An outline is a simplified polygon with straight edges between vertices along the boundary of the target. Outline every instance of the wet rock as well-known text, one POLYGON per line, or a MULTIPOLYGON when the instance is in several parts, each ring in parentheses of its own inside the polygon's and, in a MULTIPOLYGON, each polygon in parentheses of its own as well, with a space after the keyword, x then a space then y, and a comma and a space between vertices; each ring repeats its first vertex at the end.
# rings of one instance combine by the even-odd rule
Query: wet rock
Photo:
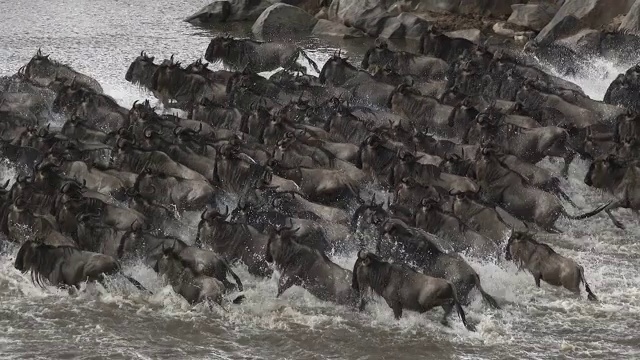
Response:
POLYGON ((534 4, 518 4, 512 5, 512 13, 507 22, 535 30, 539 31, 551 21, 558 9, 558 7, 552 4, 546 3, 538 3, 534 4))
POLYGON ((476 29, 464 29, 462 30, 458 30, 444 33, 448 36, 452 38, 462 38, 468 40, 477 44, 481 44, 482 40, 482 34, 480 30, 476 29))
POLYGON ((294 6, 278 3, 267 8, 258 18, 252 26, 252 30, 253 34, 259 37, 277 37, 300 36, 308 36, 318 21, 315 17, 303 10, 294 6))
POLYGON ((329 6, 328 15, 329 20, 341 23, 347 26, 356 27, 363 29, 354 25, 359 22, 361 23, 367 21, 367 19, 378 18, 388 16, 387 11, 388 6, 392 5, 395 1, 385 0, 333 0, 329 6))
POLYGON ((395 17, 404 25, 404 37, 408 39, 420 39, 422 35, 427 29, 430 23, 425 19, 410 13, 404 12, 395 17))
POLYGON ((185 21, 195 24, 211 24, 223 22, 237 21, 254 20, 268 7, 273 3, 266 1, 238 0, 219 0, 205 6, 197 12, 185 19, 185 21))
POLYGON ((387 18, 384 24, 383 29, 380 33, 378 37, 389 39, 399 39, 404 38, 405 32, 405 27, 403 23, 396 17, 387 18))
POLYGON ((420 0, 415 9, 415 11, 428 11, 454 13, 480 15, 503 16, 511 14, 512 10, 511 5, 522 2, 522 0, 458 0, 454 1, 450 0, 420 0))
POLYGON ((634 34, 636 35, 640 35, 640 0, 636 0, 632 7, 623 19, 619 27, 619 31, 626 33, 634 34))
POLYGON ((324 19, 320 19, 316 24, 313 29, 311 33, 314 35, 323 36, 329 36, 336 37, 344 39, 356 38, 360 38, 366 36, 363 32, 357 29, 348 27, 344 25, 324 19))
POLYGON ((626 14, 633 4, 633 0, 621 0, 617 1, 605 0, 567 0, 558 11, 553 18, 540 32, 536 38, 537 42, 544 45, 562 37, 570 36, 585 28, 591 28, 596 29, 608 24, 615 18, 621 14, 626 14))

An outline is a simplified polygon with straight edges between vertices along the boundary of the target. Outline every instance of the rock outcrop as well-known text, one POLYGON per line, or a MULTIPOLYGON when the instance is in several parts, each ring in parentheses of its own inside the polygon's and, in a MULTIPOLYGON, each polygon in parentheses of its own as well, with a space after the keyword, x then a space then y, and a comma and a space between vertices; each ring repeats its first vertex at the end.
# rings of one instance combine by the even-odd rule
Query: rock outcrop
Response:
POLYGON ((256 20, 252 27, 252 31, 255 36, 264 38, 275 37, 286 38, 295 36, 297 37, 310 35, 314 27, 318 21, 315 17, 300 8, 282 3, 278 3, 267 8, 256 20))
POLYGON ((587 28, 598 29, 611 23, 613 19, 621 15, 627 14, 633 4, 634 0, 566 0, 552 19, 540 32, 536 38, 537 42, 543 45, 547 44, 557 39, 572 35, 583 29, 587 28))
POLYGON ((338 23, 323 19, 319 19, 313 29, 311 33, 317 36, 328 36, 340 38, 344 39, 357 38, 365 37, 366 35, 361 31, 357 29, 348 27, 344 25, 338 23))
POLYGON ((512 12, 507 22, 539 31, 547 25, 551 21, 558 9, 558 7, 553 4, 547 3, 537 3, 533 4, 518 4, 512 5, 512 12))

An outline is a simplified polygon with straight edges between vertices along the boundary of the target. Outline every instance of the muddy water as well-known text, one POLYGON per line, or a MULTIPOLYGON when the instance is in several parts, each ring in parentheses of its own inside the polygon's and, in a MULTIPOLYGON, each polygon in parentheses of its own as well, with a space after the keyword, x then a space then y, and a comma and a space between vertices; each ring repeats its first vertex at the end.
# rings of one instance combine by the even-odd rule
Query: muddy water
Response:
MULTIPOLYGON (((317 300, 299 288, 293 288, 275 300, 277 279, 261 280, 252 277, 241 267, 237 269, 245 284, 247 301, 241 306, 216 307, 190 306, 142 264, 129 264, 125 269, 155 293, 145 296, 115 278, 106 288, 93 284, 74 297, 53 288, 39 289, 13 268, 14 247, 8 247, 0 257, 0 357, 17 359, 98 358, 147 359, 533 359, 570 358, 630 359, 640 357, 640 271, 638 264, 638 220, 625 210, 619 213, 628 226, 627 232, 615 230, 603 215, 584 222, 558 222, 565 234, 547 239, 560 253, 574 258, 585 267, 586 278, 602 302, 595 304, 545 285, 537 289, 530 274, 518 273, 513 265, 484 263, 468 259, 481 275, 485 289, 496 296, 504 307, 501 311, 490 310, 477 299, 468 309, 469 317, 479 331, 469 334, 455 318, 450 329, 439 325, 440 309, 424 315, 407 312, 401 321, 395 321, 387 305, 378 300, 363 314, 317 300)), ((41 47, 44 53, 98 79, 108 93, 125 106, 152 95, 123 81, 130 61, 143 49, 160 59, 174 54, 178 60, 189 62, 203 55, 212 31, 196 28, 180 20, 208 1, 124 0, 34 0, 30 1, 0 1, 0 75, 13 73, 41 47)), ((582 182, 587 164, 577 161, 563 186, 585 210, 603 202, 608 196, 587 188, 582 182)), ((321 64, 340 46, 355 54, 362 48, 362 41, 347 43, 313 39, 301 42, 321 64)), ((598 59, 603 71, 590 77, 575 80, 592 96, 599 99, 619 70, 598 59)), ((186 241, 195 232, 194 219, 184 218, 186 241)), ((334 259, 344 267, 353 266, 354 253, 334 259)), ((2 179, 12 177, 11 164, 0 163, 2 179)), ((557 172, 560 164, 542 163, 557 172)))

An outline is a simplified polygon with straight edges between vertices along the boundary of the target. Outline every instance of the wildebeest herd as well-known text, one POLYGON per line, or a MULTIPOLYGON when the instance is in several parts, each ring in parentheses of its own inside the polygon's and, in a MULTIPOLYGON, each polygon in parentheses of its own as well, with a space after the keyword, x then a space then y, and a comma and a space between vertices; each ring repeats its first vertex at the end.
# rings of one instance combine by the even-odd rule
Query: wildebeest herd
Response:
MULTIPOLYGON (((510 261, 532 274, 538 287, 541 280, 579 294, 582 283, 590 300, 596 300, 581 266, 540 241, 536 234, 561 231, 555 224, 560 216, 579 221, 605 211, 617 227, 625 227, 611 212, 617 208, 640 209, 638 153, 639 117, 633 108, 592 100, 576 85, 546 73, 510 50, 482 46, 464 39, 448 37, 432 27, 422 36, 419 53, 391 50, 385 41, 376 41, 357 68, 337 51, 319 70, 319 77, 308 75, 298 59, 318 68, 302 49, 290 44, 268 43, 219 36, 211 40, 204 57, 184 67, 172 57, 159 62, 142 51, 123 74, 126 80, 149 90, 164 104, 164 112, 153 108, 148 100, 136 102, 127 110, 103 92, 99 82, 39 52, 14 75, 0 79, 0 154, 15 165, 18 175, 0 187, 0 228, 9 241, 19 244, 14 268, 30 273, 35 283, 74 288, 83 281, 104 281, 105 275, 124 276, 139 289, 147 291, 137 280, 122 273, 120 263, 141 259, 190 303, 208 301, 223 304, 228 294, 243 291, 242 282, 231 266, 242 263, 253 277, 271 277, 275 267, 280 273, 276 297, 297 284, 320 299, 363 310, 372 291, 383 298, 399 319, 404 309, 423 312, 440 305, 444 310, 443 324, 453 309, 470 330, 463 308, 477 292, 491 308, 499 308, 498 302, 483 289, 479 275, 461 255, 495 263, 510 261), (613 193, 615 200, 574 216, 561 201, 577 207, 563 190, 559 178, 535 164, 546 157, 563 158, 563 177, 576 156, 592 161, 584 183, 613 193), (172 227, 196 212, 200 216, 195 240, 170 235, 172 227), (333 255, 358 253, 352 272, 332 262, 333 255), (227 70, 210 70, 208 64, 222 62, 227 70), (268 79, 256 73, 283 68, 268 79), (169 107, 184 110, 182 117, 166 111, 169 107), (50 125, 59 117, 65 118, 62 127, 50 125)), ((619 84, 633 84, 631 74, 626 81, 617 79, 607 97, 619 105, 633 96, 619 84)), ((232 302, 241 303, 244 295, 236 295, 232 302)))

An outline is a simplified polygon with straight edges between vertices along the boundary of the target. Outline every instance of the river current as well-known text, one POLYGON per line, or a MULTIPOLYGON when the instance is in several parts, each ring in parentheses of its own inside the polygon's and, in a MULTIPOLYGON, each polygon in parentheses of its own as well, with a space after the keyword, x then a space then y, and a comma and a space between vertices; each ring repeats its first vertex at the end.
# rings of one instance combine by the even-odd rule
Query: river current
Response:
MULTIPOLYGON (((42 290, 13 268, 16 247, 7 247, 0 255, 0 358, 5 359, 337 359, 545 359, 566 358, 629 359, 640 358, 640 312, 639 221, 630 211, 618 210, 619 217, 627 226, 627 231, 616 230, 604 215, 584 221, 559 220, 558 226, 564 233, 543 239, 563 254, 584 265, 586 278, 601 302, 592 303, 545 284, 536 289, 532 276, 518 271, 514 265, 486 263, 468 259, 482 278, 484 288, 498 299, 504 309, 491 310, 478 299, 468 307, 468 318, 477 326, 477 333, 468 332, 454 316, 449 329, 439 324, 440 309, 422 315, 408 311, 400 321, 394 320, 391 310, 379 299, 362 314, 318 300, 300 288, 292 288, 276 300, 277 275, 267 280, 253 278, 240 266, 236 270, 245 284, 246 303, 225 308, 190 305, 166 286, 152 270, 138 263, 124 268, 155 293, 147 296, 116 280, 106 287, 91 284, 77 296, 49 287, 42 290)), ((13 0, 0 2, 0 75, 9 75, 28 62, 38 49, 96 79, 122 105, 129 108, 134 100, 153 98, 151 94, 123 80, 128 64, 143 50, 161 60, 175 54, 176 59, 187 63, 203 56, 213 32, 184 23, 182 19, 205 4, 208 0, 13 0)), ((583 209, 590 209, 610 199, 609 195, 588 188, 583 182, 587 164, 579 160, 572 166, 569 179, 561 185, 583 209)), ((601 99, 609 83, 623 70, 602 59, 593 59, 601 70, 591 77, 572 79, 594 98, 601 99)), ((355 54, 362 51, 362 39, 347 44, 325 39, 312 39, 301 42, 320 65, 339 47, 355 54)), ((186 215, 179 232, 189 243, 194 238, 197 219, 186 215)), ((12 164, 0 160, 1 180, 13 178, 12 164)), ((334 258, 341 266, 352 268, 356 254, 334 258)), ((559 173, 560 164, 545 160, 541 165, 559 173)))

